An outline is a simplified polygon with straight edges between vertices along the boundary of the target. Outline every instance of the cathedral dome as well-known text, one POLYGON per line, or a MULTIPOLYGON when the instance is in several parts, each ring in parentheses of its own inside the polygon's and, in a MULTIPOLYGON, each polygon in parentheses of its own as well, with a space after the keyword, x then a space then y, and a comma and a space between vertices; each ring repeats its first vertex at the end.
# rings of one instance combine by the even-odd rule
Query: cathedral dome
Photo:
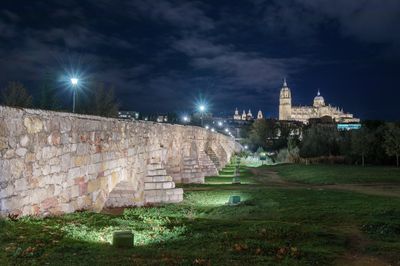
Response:
POLYGON ((318 90, 317 96, 314 99, 313 107, 314 105, 314 107, 318 107, 325 106, 325 102, 323 97, 320 95, 320 91, 318 90))

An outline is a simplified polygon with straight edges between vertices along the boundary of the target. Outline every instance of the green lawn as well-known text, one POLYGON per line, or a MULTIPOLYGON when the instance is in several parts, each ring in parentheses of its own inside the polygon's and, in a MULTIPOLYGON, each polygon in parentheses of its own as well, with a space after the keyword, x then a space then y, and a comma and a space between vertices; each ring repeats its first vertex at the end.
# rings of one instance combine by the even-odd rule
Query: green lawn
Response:
POLYGON ((262 166, 264 167, 278 172, 280 176, 281 176, 288 181, 313 184, 340 184, 363 183, 395 183, 400 184, 400 168, 390 167, 366 167, 342 165, 311 165, 289 164, 280 164, 282 165, 266 166, 262 166))
MULTIPOLYGON (((352 234, 357 232, 369 240, 362 253, 381 257, 394 264, 400 260, 400 198, 367 195, 345 191, 273 188, 266 187, 253 181, 247 184, 237 185, 230 184, 231 177, 212 177, 206 179, 207 184, 198 186, 186 186, 185 199, 183 203, 157 207, 135 208, 126 209, 122 215, 112 215, 83 212, 42 219, 24 218, 17 221, 0 220, 0 265, 178 265, 330 265, 350 249, 352 234), (131 249, 115 249, 110 245, 112 232, 117 230, 132 230, 135 235, 135 247, 131 249), (230 195, 240 195, 243 202, 236 206, 225 205, 230 195)), ((253 180, 248 170, 243 168, 241 179, 246 180, 253 180)))

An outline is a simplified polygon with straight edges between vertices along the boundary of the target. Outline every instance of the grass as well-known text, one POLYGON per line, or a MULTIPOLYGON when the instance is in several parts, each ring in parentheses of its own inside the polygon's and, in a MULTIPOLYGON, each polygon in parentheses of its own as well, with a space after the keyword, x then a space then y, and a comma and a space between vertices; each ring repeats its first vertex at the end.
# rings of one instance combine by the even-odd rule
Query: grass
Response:
POLYGON ((241 180, 249 180, 248 184, 234 185, 230 183, 232 177, 211 177, 206 179, 206 184, 186 186, 185 199, 180 204, 141 208, 128 208, 120 215, 113 215, 82 212, 55 217, 43 218, 26 217, 16 221, 8 220, 0 220, 0 265, 194 265, 278 265, 329 265, 334 263, 336 259, 344 255, 351 246, 351 232, 355 230, 370 241, 363 252, 376 256, 382 256, 394 264, 400 260, 400 199, 380 196, 373 196, 345 191, 271 188, 256 183, 247 168, 242 170, 241 180), (130 230, 134 232, 136 246, 132 249, 116 249, 111 246, 112 233, 117 230, 130 230), (243 202, 237 206, 225 205, 230 195, 240 195, 243 202))
POLYGON ((319 165, 281 164, 283 165, 267 166, 262 166, 278 172, 280 176, 281 176, 288 181, 312 184, 340 184, 363 183, 395 183, 400 184, 400 169, 393 167, 367 167, 343 165, 319 165))

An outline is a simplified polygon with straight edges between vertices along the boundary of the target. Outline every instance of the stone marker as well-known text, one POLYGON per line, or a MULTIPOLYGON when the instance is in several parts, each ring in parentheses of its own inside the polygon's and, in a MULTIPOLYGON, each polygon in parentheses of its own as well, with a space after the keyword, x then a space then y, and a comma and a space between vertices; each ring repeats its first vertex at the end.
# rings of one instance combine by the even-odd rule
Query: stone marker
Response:
POLYGON ((235 196, 230 196, 229 199, 228 205, 236 205, 240 203, 241 201, 241 200, 240 196, 234 195, 235 196))
POLYGON ((130 231, 118 231, 113 233, 113 246, 119 248, 131 248, 133 247, 134 237, 133 233, 130 231))

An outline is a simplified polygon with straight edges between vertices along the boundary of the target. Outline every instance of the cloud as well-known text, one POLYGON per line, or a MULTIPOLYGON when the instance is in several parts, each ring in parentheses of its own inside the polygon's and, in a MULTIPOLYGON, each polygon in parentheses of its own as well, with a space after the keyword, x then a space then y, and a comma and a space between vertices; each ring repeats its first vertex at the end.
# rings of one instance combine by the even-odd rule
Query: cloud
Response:
POLYGON ((176 27, 183 28, 190 28, 200 30, 210 30, 214 28, 214 24, 213 20, 206 16, 204 12, 201 8, 201 4, 199 2, 189 1, 177 1, 160 0, 156 1, 134 1, 131 3, 132 7, 136 8, 144 15, 160 23, 160 22, 164 21, 176 27))
POLYGON ((391 43, 400 44, 400 38, 399 34, 392 34, 396 32, 400 32, 400 2, 396 0, 387 0, 383 1, 379 0, 366 0, 356 1, 338 0, 333 2, 325 0, 314 1, 308 0, 296 0, 311 10, 321 13, 330 18, 338 21, 343 34, 356 37, 362 41, 365 41, 379 43, 391 43))
POLYGON ((231 89, 241 90, 245 87, 257 91, 264 91, 275 86, 286 76, 299 70, 307 60, 298 58, 281 58, 267 57, 259 53, 251 52, 239 51, 232 45, 217 44, 210 40, 190 37, 186 39, 177 40, 173 45, 177 50, 187 55, 190 59, 191 65, 197 69, 205 69, 212 70, 217 76, 218 74, 221 80, 230 85, 231 89))
MULTIPOLYGON (((397 32, 399 27, 398 4, 393 0, 381 2, 370 0, 351 1, 297 0, 252 0, 254 4, 225 4, 219 1, 209 2, 174 0, 128 0, 115 2, 106 0, 55 0, 50 4, 34 2, 17 10, 3 10, 0 14, 0 73, 0 82, 15 79, 31 82, 33 88, 40 81, 42 72, 56 72, 61 75, 71 68, 83 69, 91 79, 115 86, 124 108, 149 111, 168 110, 191 104, 190 99, 195 97, 198 92, 203 92, 226 106, 233 106, 245 103, 260 106, 264 103, 275 103, 282 78, 294 76, 318 64, 332 62, 332 58, 321 58, 316 52, 315 46, 324 42, 320 35, 326 34, 325 30, 336 39, 338 31, 344 36, 368 43, 381 43, 395 46, 399 44, 397 32), (38 10, 49 18, 38 16, 38 10)), ((335 48, 330 42, 328 48, 335 48)), ((338 58, 338 64, 344 63, 338 58)))
POLYGON ((263 18, 262 25, 266 31, 281 32, 282 36, 297 38, 303 36, 304 38, 311 37, 317 39, 323 30, 335 30, 335 26, 344 37, 352 37, 362 42, 392 45, 400 45, 400 35, 395 33, 400 32, 400 2, 396 0, 361 0, 357 1, 341 0, 332 1, 330 0, 278 0, 269 1, 263 0, 253 0, 254 5, 257 10, 263 14, 263 18))

